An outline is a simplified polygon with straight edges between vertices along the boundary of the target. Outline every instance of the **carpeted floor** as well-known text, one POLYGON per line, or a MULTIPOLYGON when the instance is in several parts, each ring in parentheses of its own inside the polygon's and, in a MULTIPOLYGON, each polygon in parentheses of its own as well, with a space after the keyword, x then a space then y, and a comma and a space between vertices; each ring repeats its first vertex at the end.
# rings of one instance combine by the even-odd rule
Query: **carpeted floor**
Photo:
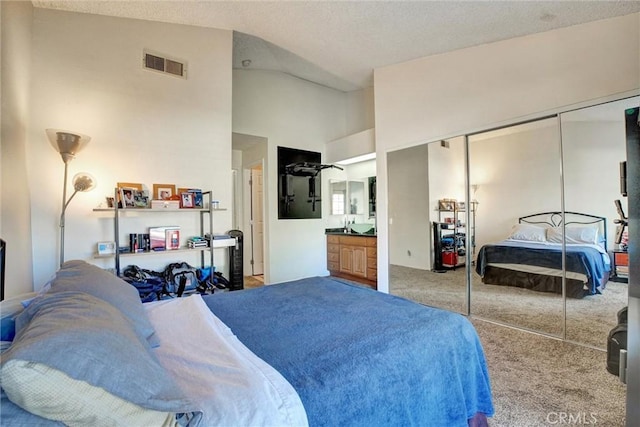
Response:
POLYGON ((484 321, 472 319, 485 351, 491 382, 495 414, 489 421, 491 427, 517 427, 563 425, 593 425, 607 427, 621 427, 625 425, 625 410, 626 388, 616 377, 606 371, 606 353, 601 351, 498 325, 484 321))
MULTIPOLYGON (((482 284, 479 275, 472 273, 471 315, 560 337, 562 336, 563 304, 560 295, 549 293, 531 291, 519 288, 482 284)), ((628 284, 609 282, 602 295, 587 296, 581 299, 568 298, 566 305, 567 323, 566 339, 599 348, 606 349, 607 334, 617 324, 617 312, 627 304, 628 284)), ((401 296, 428 305, 466 314, 465 269, 449 270, 445 274, 399 266, 390 266, 390 293, 401 296)))
MULTIPOLYGON (((503 322, 513 322, 528 329, 543 330, 547 333, 561 333, 562 300, 554 295, 540 295, 521 289, 481 284, 477 276, 473 278, 471 320, 478 332, 484 348, 489 368, 496 413, 490 420, 490 427, 520 427, 571 424, 576 425, 624 426, 626 386, 606 370, 606 352, 481 320, 477 316, 503 322)), ((438 306, 454 311, 466 312, 464 277, 466 273, 462 269, 441 274, 395 266, 390 267, 390 292, 427 305, 438 306)), ((617 310, 626 304, 626 285, 610 282, 603 295, 567 301, 567 339, 605 348, 608 331, 615 326, 617 310)))

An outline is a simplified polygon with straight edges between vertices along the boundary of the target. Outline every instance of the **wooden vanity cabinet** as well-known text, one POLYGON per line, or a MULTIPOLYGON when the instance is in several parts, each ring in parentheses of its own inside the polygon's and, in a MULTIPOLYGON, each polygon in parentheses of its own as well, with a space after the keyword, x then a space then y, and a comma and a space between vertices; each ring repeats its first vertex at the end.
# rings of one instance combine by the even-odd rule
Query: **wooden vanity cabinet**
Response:
POLYGON ((340 277, 365 284, 377 290, 377 238, 373 236, 335 235, 328 234, 327 237, 327 267, 332 276, 340 277))

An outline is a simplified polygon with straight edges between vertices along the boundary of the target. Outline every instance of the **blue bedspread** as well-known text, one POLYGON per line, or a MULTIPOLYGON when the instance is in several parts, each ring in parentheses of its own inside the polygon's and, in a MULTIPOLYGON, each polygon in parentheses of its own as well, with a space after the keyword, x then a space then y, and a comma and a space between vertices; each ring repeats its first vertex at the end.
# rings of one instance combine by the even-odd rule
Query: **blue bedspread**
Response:
POLYGON ((206 296, 205 301, 212 311, 225 322, 246 346, 281 373, 297 391, 306 409, 310 425, 343 426, 349 425, 376 426, 384 425, 405 426, 412 425, 438 427, 467 426, 467 420, 479 412, 493 416, 490 386, 483 350, 474 328, 466 318, 458 314, 422 306, 407 300, 328 278, 318 277, 254 289, 206 296))
MULTIPOLYGON (((562 269, 562 246, 551 246, 540 243, 511 241, 507 240, 494 244, 484 245, 478 253, 475 271, 483 277, 487 264, 492 263, 522 264, 557 269, 562 269)), ((611 266, 603 260, 603 254, 593 247, 580 245, 566 245, 566 271, 584 274, 588 280, 588 294, 600 293, 605 286, 611 266)))

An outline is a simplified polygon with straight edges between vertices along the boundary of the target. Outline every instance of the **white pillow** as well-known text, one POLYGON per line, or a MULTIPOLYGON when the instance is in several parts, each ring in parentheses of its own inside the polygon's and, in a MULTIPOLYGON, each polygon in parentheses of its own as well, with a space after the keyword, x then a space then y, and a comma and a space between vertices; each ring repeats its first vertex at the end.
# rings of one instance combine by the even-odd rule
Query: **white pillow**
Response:
MULTIPOLYGON (((598 228, 587 226, 567 226, 565 229, 565 240, 567 244, 591 244, 598 245, 598 228)), ((554 227, 547 230, 547 241, 554 243, 562 243, 563 239, 563 232, 562 227, 554 227)))
POLYGON ((529 224, 521 224, 523 223, 514 225, 510 234, 507 239, 514 240, 518 240, 540 242, 546 242, 546 229, 542 227, 529 224))

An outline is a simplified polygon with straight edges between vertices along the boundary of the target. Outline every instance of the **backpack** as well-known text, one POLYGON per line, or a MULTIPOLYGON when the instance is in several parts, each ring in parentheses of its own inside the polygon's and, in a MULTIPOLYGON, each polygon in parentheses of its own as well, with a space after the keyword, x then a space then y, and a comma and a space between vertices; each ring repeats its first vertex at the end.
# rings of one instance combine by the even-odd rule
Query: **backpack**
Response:
POLYGON ((161 300, 164 288, 164 278, 162 277, 162 273, 143 269, 135 265, 130 265, 123 270, 122 279, 129 283, 137 289, 142 302, 147 302, 161 300))
POLYGON ((212 294, 217 289, 229 289, 230 285, 229 281, 223 277, 222 273, 215 271, 215 267, 207 267, 205 268, 199 269, 200 275, 200 284, 196 290, 201 294, 212 294))
POLYGON ((185 262, 170 263, 165 269, 163 274, 165 283, 164 293, 168 295, 180 297, 185 293, 192 293, 198 290, 198 289, 201 284, 201 277, 200 270, 192 266, 185 262))

